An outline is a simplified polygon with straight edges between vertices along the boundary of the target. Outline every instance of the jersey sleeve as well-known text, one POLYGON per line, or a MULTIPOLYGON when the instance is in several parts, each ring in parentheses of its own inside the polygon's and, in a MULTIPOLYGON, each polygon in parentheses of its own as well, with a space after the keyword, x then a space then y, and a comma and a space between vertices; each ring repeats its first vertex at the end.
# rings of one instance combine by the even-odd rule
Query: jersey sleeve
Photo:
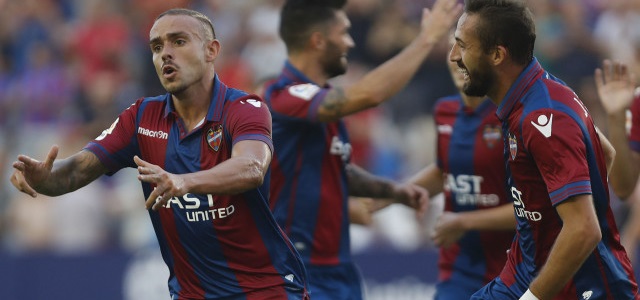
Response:
POLYGON ((267 144, 273 154, 272 129, 272 125, 271 115, 268 108, 261 98, 255 95, 250 95, 230 103, 226 121, 227 127, 232 139, 233 144, 243 140, 257 140, 262 141, 267 144))
POLYGON ((630 109, 630 113, 628 115, 628 123, 630 127, 629 132, 629 144, 630 148, 636 152, 640 153, 640 87, 636 91, 636 95, 630 109))
POLYGON ((576 121, 563 112, 547 109, 540 109, 529 114, 523 119, 522 128, 522 135, 525 148, 533 158, 547 187, 552 205, 557 205, 568 198, 576 195, 592 193, 583 132, 576 121))
POLYGON ((290 85, 279 91, 275 92, 272 96, 271 102, 272 110, 276 113, 293 118, 316 122, 318 107, 325 97, 330 88, 321 88, 320 86, 310 83, 305 83, 303 84, 298 84, 290 85))
POLYGON ((109 128, 105 129, 100 136, 87 144, 84 149, 93 152, 98 158, 109 170, 108 175, 112 175, 119 170, 126 167, 136 167, 132 157, 137 154, 135 137, 136 120, 137 112, 143 99, 140 99, 122 112, 109 128))

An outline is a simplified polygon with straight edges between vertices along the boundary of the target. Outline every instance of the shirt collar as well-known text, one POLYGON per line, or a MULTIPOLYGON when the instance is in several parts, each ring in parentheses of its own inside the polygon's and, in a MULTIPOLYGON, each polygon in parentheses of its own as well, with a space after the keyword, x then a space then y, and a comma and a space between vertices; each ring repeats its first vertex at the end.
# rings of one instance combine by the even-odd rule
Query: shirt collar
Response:
POLYGON ((535 57, 521 73, 512 85, 506 95, 505 95, 497 109, 496 113, 499 119, 504 120, 511 112, 515 105, 528 90, 533 83, 545 72, 535 57))
MULTIPOLYGON (((216 74, 213 80, 213 89, 211 99, 211 105, 209 106, 209 110, 206 117, 207 121, 219 122, 221 119, 226 96, 227 86, 221 82, 216 74)), ((175 110, 170 93, 167 93, 165 96, 166 105, 165 103, 165 117, 175 112, 175 110)))

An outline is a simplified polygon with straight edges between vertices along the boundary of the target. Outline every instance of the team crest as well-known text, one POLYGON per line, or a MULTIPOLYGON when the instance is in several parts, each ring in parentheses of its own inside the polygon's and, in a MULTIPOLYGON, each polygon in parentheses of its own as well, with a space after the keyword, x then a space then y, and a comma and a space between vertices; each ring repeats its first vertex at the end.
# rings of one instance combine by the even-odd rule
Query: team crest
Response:
POLYGON ((206 137, 207 143, 211 149, 217 152, 219 150, 222 140, 223 133, 223 129, 222 125, 218 125, 215 131, 213 127, 208 130, 206 137))
POLYGON ((515 160, 515 158, 517 154, 517 140, 514 134, 508 133, 509 148, 512 160, 515 160))
POLYGON ((502 136, 501 133, 501 129, 499 126, 491 124, 487 124, 484 128, 483 133, 483 138, 488 148, 493 148, 497 141, 501 140, 502 136))

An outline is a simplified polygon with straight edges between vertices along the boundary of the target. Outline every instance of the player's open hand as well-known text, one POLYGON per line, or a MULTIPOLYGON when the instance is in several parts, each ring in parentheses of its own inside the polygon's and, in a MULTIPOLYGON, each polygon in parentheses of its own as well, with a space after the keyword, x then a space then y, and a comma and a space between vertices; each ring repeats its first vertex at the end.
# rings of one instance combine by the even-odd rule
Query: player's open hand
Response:
POLYGON ((145 205, 146 209, 152 208, 151 209, 156 210, 163 206, 173 197, 183 196, 187 192, 185 189, 185 183, 181 176, 167 172, 158 166, 147 162, 135 155, 134 161, 138 166, 138 178, 140 181, 149 183, 155 187, 147 199, 145 205))
POLYGON ((424 39, 426 39, 427 43, 433 45, 442 39, 451 29, 458 18, 462 10, 462 5, 455 0, 436 0, 431 10, 424 8, 423 11, 421 23, 421 34, 424 39))
POLYGON ((429 194, 427 190, 420 186, 414 184, 407 183, 403 184, 397 184, 394 189, 394 193, 396 202, 400 203, 413 208, 417 211, 419 215, 423 215, 427 211, 429 200, 429 194))
POLYGON ((439 217, 431 237, 433 241, 436 246, 446 248, 450 246, 460 239, 465 232, 460 223, 461 216, 459 214, 451 212, 443 212, 443 214, 439 217))
POLYGON ((58 145, 53 145, 44 161, 42 162, 25 155, 19 155, 17 160, 13 164, 14 171, 10 178, 11 183, 20 191, 33 197, 37 196, 36 189, 50 177, 54 162, 58 154, 58 145))
POLYGON ((631 73, 626 65, 617 61, 613 62, 609 60, 604 60, 602 68, 595 69, 595 78, 597 90, 601 102, 606 112, 611 115, 612 114, 622 113, 631 105, 634 96, 635 82, 635 75, 631 73))

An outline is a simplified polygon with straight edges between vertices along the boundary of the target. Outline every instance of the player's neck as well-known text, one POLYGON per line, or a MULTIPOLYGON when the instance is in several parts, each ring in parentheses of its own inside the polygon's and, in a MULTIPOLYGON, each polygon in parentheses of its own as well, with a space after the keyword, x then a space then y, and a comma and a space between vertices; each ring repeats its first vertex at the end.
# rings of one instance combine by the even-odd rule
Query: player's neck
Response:
POLYGON ((207 114, 211 100, 213 87, 210 80, 206 86, 193 86, 178 94, 173 94, 172 99, 176 113, 180 116, 187 130, 190 131, 198 125, 207 114))
POLYGON ((479 97, 469 96, 461 92, 461 96, 464 104, 471 109, 474 110, 482 103, 484 102, 485 97, 479 97))
POLYGON ((329 79, 324 71, 317 58, 313 57, 310 57, 304 53, 300 53, 298 54, 293 54, 289 55, 288 60, 294 67, 300 71, 314 83, 320 86, 324 86, 329 79))
POLYGON ((499 106, 508 92, 519 76, 524 69, 524 67, 518 65, 512 64, 497 72, 497 81, 494 87, 490 89, 487 95, 495 104, 499 106))

